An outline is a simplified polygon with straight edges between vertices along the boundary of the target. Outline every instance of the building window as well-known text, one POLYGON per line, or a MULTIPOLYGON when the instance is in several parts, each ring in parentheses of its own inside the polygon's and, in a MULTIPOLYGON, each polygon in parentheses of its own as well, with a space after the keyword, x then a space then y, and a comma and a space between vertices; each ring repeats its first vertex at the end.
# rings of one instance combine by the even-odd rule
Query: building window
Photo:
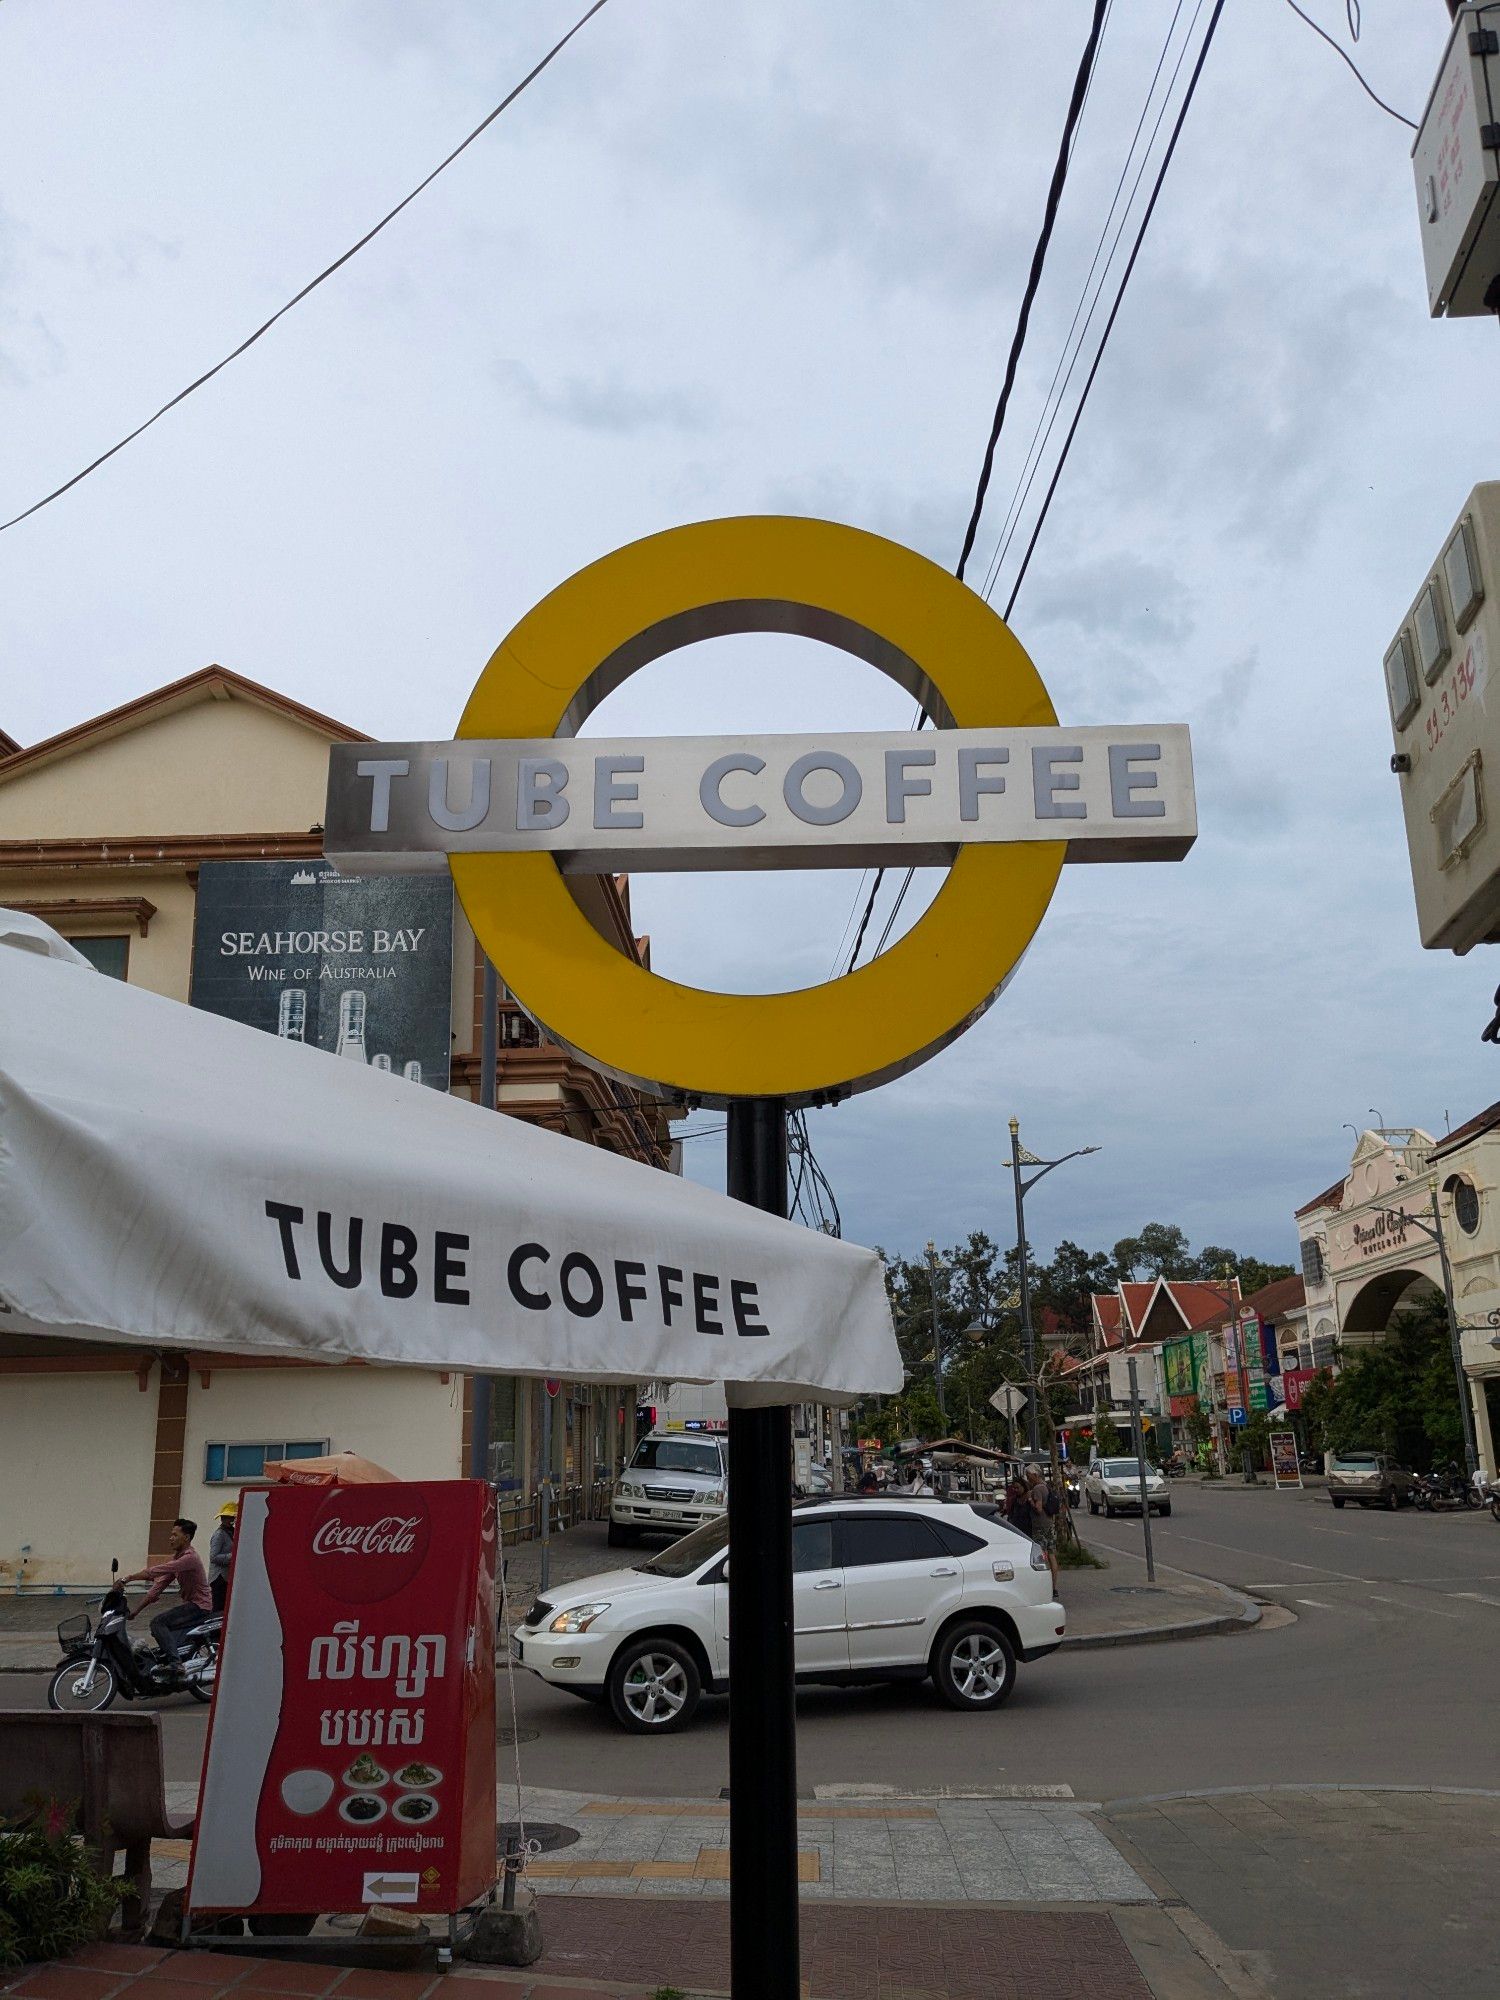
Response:
POLYGON ((100 972, 122 981, 127 977, 129 950, 129 937, 124 935, 72 937, 67 941, 100 972))
POLYGON ((205 1484, 234 1483, 263 1478, 266 1463, 322 1456, 328 1453, 330 1443, 325 1439, 314 1440, 262 1442, 212 1442, 205 1446, 205 1484))
POLYGON ((1304 1281, 1308 1287, 1318 1287, 1324 1282, 1324 1264, 1321 1244, 1314 1236, 1301 1240, 1301 1256, 1304 1281))
POLYGON ((1480 1206, 1477 1191, 1469 1180, 1458 1178, 1451 1183, 1455 1215, 1460 1228, 1466 1235, 1473 1236, 1478 1232, 1480 1224, 1480 1206))

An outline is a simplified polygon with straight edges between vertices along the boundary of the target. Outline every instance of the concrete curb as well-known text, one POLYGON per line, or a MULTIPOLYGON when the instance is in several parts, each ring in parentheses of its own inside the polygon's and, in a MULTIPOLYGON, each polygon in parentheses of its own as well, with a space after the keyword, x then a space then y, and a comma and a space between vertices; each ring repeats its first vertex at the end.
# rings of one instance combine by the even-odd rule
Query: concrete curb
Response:
MULTIPOLYGON (((1251 1630, 1261 1622, 1262 1608, 1249 1596, 1215 1579, 1195 1576, 1192 1580, 1206 1584, 1235 1607, 1220 1614, 1110 1633, 1067 1636, 1060 1642, 1059 1649, 1092 1650, 1126 1645, 1161 1643, 1251 1630)), ((1193 1574, 1176 1570, 1179 1575, 1193 1574)))
POLYGON ((1181 1800, 1255 1796, 1285 1793, 1308 1794, 1346 1793, 1383 1793, 1500 1799, 1500 1789, 1400 1783, 1285 1783, 1204 1788, 1152 1795, 1141 1795, 1104 1802, 1099 1809, 1105 1814, 1138 1806, 1168 1803, 1181 1800))

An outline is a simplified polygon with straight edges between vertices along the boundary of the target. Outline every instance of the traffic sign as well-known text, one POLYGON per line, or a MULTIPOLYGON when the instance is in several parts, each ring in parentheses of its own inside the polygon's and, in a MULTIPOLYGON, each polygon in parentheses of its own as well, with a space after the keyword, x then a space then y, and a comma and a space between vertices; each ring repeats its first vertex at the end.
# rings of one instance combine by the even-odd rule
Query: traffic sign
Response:
POLYGON ((1029 1398, 1026 1391, 1008 1382, 1003 1382, 989 1398, 990 1405, 1009 1420, 1013 1421, 1026 1408, 1029 1398))
POLYGON ((1234 1426, 1243 1426, 1247 1420, 1247 1414, 1245 1408, 1238 1406, 1231 1406, 1228 1410, 1228 1422, 1234 1426))

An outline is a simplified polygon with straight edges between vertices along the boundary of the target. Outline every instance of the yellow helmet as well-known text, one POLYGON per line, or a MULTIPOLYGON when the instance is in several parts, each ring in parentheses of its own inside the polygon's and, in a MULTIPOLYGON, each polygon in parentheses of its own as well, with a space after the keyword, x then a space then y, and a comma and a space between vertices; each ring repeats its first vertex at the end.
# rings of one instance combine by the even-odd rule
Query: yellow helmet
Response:
POLYGON ((218 1519, 223 1520, 234 1520, 237 1516, 237 1501, 228 1501, 220 1508, 218 1519))

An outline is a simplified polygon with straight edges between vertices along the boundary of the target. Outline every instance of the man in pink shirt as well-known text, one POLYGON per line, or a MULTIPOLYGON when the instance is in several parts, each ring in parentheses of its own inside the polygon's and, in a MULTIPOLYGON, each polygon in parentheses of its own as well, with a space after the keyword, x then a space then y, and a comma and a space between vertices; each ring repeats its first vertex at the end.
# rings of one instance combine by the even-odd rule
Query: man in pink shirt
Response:
POLYGON ((192 1546, 197 1524, 188 1518, 178 1517, 168 1534, 169 1559, 123 1578, 124 1582, 148 1580, 152 1587, 130 1614, 132 1618, 156 1601, 171 1581, 177 1584, 181 1602, 151 1620, 152 1635, 170 1666, 179 1664, 178 1636, 203 1620, 212 1610, 212 1596, 202 1561, 192 1546))

